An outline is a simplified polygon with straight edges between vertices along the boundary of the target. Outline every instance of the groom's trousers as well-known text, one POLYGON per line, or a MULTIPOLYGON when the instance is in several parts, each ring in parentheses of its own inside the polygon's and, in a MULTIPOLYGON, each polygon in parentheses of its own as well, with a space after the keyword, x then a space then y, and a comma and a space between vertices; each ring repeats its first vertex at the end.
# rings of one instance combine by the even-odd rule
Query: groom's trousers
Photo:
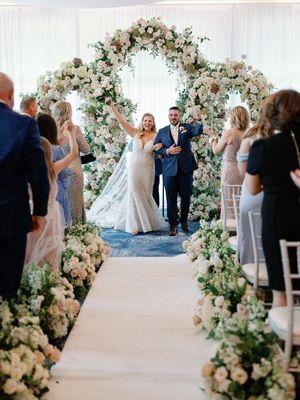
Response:
POLYGON ((155 176, 155 178, 153 188, 153 196, 154 200, 159 208, 159 187, 160 179, 160 175, 159 175, 155 176))
POLYGON ((171 176, 164 177, 164 181, 165 185, 167 201, 167 212, 169 223, 172 226, 176 225, 180 222, 183 223, 187 222, 189 210, 193 179, 193 173, 183 173, 178 164, 178 170, 175 176, 171 176), (178 213, 178 209, 177 204, 178 194, 181 200, 180 205, 180 219, 178 213))
POLYGON ((24 264, 26 246, 27 232, 19 232, 13 235, 8 238, 0 238, 0 295, 6 299, 15 298, 17 295, 22 275, 24 264))

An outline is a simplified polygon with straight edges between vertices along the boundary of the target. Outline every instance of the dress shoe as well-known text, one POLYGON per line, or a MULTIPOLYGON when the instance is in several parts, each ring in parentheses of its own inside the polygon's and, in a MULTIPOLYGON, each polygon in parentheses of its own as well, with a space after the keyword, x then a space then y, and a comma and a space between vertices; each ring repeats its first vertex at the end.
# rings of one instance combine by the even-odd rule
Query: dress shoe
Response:
POLYGON ((175 226, 170 226, 169 235, 171 237, 176 236, 177 234, 177 227, 175 226))
POLYGON ((183 232, 187 232, 186 233, 190 232, 188 223, 186 222, 182 222, 181 224, 183 232))

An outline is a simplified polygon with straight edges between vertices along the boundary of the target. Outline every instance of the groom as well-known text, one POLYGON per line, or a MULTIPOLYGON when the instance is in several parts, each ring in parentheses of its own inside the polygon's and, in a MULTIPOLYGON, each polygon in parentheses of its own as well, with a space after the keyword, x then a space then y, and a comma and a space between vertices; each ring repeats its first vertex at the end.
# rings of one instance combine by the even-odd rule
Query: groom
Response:
POLYGON ((163 157, 163 176, 167 199, 167 213, 170 226, 169 236, 176 236, 178 222, 180 222, 184 232, 189 232, 189 228, 187 220, 189 211, 193 177, 193 171, 197 168, 197 164, 191 149, 191 138, 198 136, 203 132, 203 126, 201 122, 201 114, 199 110, 195 110, 194 117, 196 121, 194 125, 180 122, 181 116, 180 111, 178 107, 171 107, 169 110, 169 117, 170 125, 159 130, 154 144, 162 143, 163 147, 155 152, 163 157), (179 220, 177 206, 177 198, 179 194, 181 201, 181 211, 179 220))

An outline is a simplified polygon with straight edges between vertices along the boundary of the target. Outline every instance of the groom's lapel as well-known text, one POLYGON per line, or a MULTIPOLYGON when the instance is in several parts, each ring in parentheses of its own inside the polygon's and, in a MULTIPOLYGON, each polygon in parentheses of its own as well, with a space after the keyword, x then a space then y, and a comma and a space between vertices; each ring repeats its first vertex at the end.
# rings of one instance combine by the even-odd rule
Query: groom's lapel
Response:
POLYGON ((178 129, 178 145, 179 147, 181 143, 183 138, 183 134, 181 132, 181 127, 183 126, 180 122, 178 129))

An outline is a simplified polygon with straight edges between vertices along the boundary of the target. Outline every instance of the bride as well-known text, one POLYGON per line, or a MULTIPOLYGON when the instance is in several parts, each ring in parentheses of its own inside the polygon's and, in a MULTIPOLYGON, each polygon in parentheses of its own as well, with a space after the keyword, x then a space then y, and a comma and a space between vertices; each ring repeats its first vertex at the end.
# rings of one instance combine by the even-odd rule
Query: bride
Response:
POLYGON ((88 215, 90 221, 98 224, 103 227, 112 227, 116 230, 121 230, 134 234, 165 229, 167 225, 162 216, 153 198, 152 193, 154 181, 154 156, 153 149, 158 150, 163 146, 160 144, 154 146, 154 142, 156 135, 155 121, 153 115, 149 113, 143 114, 141 125, 137 128, 130 125, 119 112, 110 99, 105 102, 111 109, 121 126, 132 139, 132 153, 127 166, 127 179, 124 179, 122 167, 124 160, 120 160, 119 164, 100 197, 94 202, 88 215))

